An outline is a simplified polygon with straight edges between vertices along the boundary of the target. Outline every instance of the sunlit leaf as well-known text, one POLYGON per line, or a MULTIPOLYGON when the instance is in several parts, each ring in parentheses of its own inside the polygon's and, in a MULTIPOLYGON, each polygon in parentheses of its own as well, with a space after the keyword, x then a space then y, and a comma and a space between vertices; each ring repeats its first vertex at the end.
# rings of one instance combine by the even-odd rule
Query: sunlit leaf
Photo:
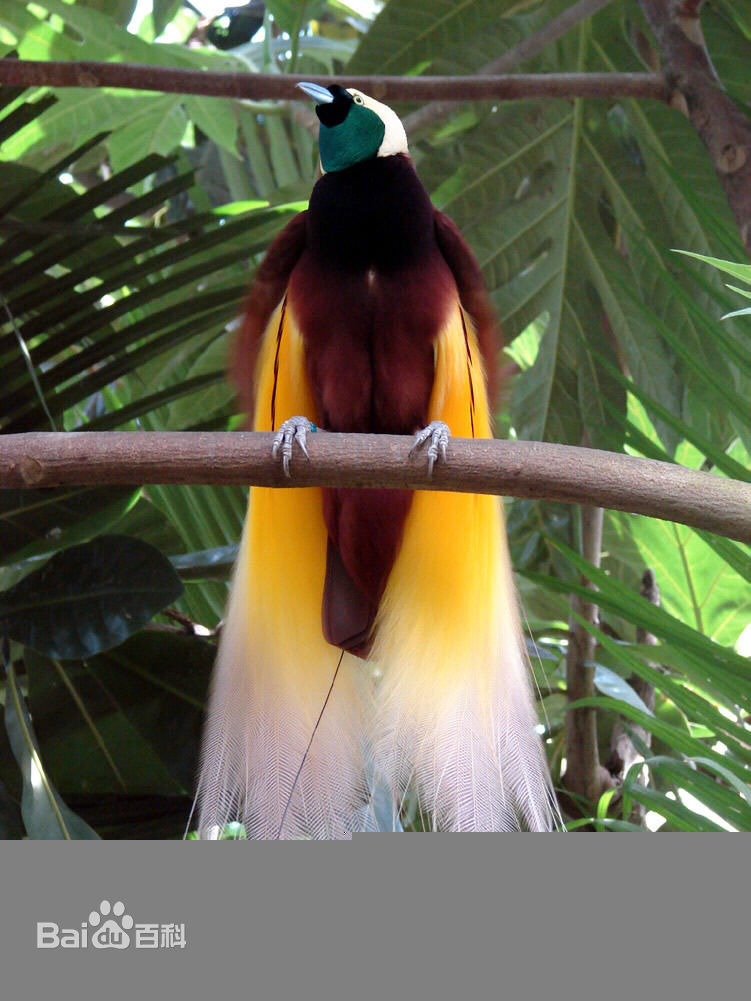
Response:
POLYGON ((5 707, 5 727, 23 778, 23 790, 21 808, 25 828, 30 838, 44 840, 98 839, 98 835, 66 806, 47 776, 39 751, 31 719, 12 664, 6 663, 7 688, 5 707))

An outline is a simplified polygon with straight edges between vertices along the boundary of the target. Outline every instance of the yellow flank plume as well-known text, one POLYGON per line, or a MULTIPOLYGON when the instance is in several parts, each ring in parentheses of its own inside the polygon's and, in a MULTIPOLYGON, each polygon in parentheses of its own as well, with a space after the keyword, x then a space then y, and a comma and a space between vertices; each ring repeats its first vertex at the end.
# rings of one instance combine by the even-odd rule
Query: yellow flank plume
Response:
MULTIPOLYGON (((292 686, 310 687, 310 659, 319 660, 316 651, 325 652, 324 663, 331 664, 335 651, 323 638, 321 624, 321 604, 325 574, 327 535, 322 512, 322 494, 319 488, 278 489, 255 487, 250 492, 248 519, 248 617, 273 646, 268 655, 277 669, 279 683, 285 680, 292 686)), ((270 319, 257 367, 258 377, 253 430, 271 431, 272 396, 274 401, 276 431, 284 420, 294 416, 305 416, 315 423, 317 415, 305 368, 302 337, 290 308, 284 309, 283 329, 278 337, 283 308, 281 304, 270 319)), ((300 449, 294 444, 292 464, 306 461, 300 449)))
MULTIPOLYGON (((403 542, 381 605, 374 658, 389 661, 397 654, 393 644, 398 644, 400 661, 405 657, 427 675, 421 679, 429 698, 434 699, 444 681, 452 685, 458 673, 486 641, 491 618, 495 620, 499 603, 498 562, 505 550, 502 506, 498 497, 451 492, 417 491, 407 519, 403 542)), ((491 422, 479 350, 470 322, 457 308, 437 340, 435 378, 428 419, 447 423, 455 437, 491 437, 491 422)))

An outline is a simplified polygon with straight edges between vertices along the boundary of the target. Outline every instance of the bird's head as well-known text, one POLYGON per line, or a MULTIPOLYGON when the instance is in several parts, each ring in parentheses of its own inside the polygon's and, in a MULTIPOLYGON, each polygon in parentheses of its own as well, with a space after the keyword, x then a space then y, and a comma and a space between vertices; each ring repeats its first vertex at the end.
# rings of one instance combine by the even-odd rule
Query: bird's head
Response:
POLYGON ((301 83, 297 85, 316 102, 316 113, 321 125, 319 136, 319 150, 323 172, 341 171, 358 163, 374 158, 408 153, 406 133, 400 120, 392 109, 354 89, 345 89, 338 85, 326 87, 311 83, 301 83))

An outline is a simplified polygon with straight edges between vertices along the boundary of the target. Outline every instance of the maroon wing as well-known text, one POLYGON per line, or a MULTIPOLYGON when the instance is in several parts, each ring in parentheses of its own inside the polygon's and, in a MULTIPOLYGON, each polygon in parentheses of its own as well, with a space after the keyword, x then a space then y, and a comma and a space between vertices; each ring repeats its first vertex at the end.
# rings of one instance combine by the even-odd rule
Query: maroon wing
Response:
POLYGON ((461 303, 474 322, 479 345, 483 357, 491 414, 495 411, 499 386, 498 352, 500 347, 499 327, 496 315, 488 299, 479 265, 472 251, 454 222, 442 212, 435 210, 435 234, 441 252, 455 279, 461 303))
POLYGON ((230 373, 237 387, 243 407, 251 420, 254 407, 255 367, 262 339, 272 313, 283 297, 287 289, 291 273, 305 248, 307 211, 303 211, 292 219, 271 244, 263 261, 259 267, 249 290, 244 309, 242 325, 234 346, 230 367, 230 373))

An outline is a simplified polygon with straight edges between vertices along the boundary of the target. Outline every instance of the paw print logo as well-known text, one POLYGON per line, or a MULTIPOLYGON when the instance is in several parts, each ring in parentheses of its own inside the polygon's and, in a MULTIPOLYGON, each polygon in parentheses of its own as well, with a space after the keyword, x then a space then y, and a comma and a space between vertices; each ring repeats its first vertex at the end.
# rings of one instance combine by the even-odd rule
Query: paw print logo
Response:
POLYGON ((122 901, 117 901, 112 906, 108 900, 103 900, 99 906, 99 910, 91 912, 88 919, 89 926, 96 929, 91 936, 91 943, 94 948, 103 949, 107 948, 126 949, 130 944, 130 937, 128 933, 134 924, 133 918, 125 912, 125 906, 122 901))

